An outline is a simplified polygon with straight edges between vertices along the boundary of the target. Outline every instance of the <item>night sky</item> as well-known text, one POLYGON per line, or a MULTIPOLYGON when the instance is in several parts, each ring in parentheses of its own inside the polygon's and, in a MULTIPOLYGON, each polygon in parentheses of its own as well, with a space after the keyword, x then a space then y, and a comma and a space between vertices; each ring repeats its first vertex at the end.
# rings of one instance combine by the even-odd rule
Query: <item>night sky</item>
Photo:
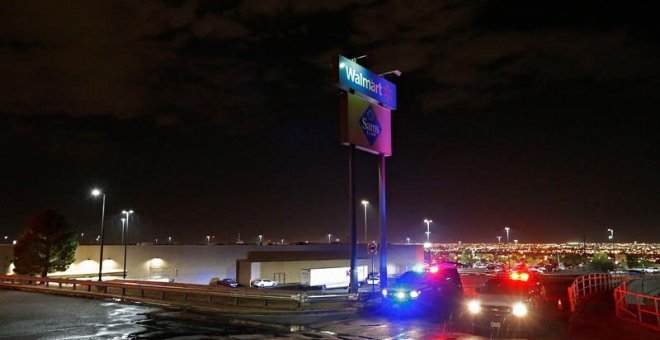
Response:
MULTIPOLYGON (((131 222, 131 242, 164 242, 170 235, 178 243, 203 243, 207 234, 216 236, 215 242, 235 241, 238 231, 245 242, 254 242, 259 233, 272 240, 323 242, 329 232, 347 242, 349 234, 347 148, 338 143, 338 89, 332 85, 331 56, 369 56, 358 62, 377 73, 399 68, 403 76, 390 78, 398 87, 398 110, 393 112, 393 156, 387 160, 389 239, 395 242, 407 237, 417 242, 425 240, 423 219, 430 217, 432 241, 493 241, 511 226, 511 238, 526 242, 607 241, 607 228, 614 228, 616 241, 660 242, 660 31, 656 1, 170 1, 43 1, 4 1, 0 8, 0 235, 14 238, 25 228, 31 215, 51 207, 64 214, 88 242, 100 232, 101 203, 89 194, 98 185, 107 195, 106 243, 120 243, 120 209, 135 209, 131 222)), ((368 213, 370 238, 377 238, 377 156, 360 152, 357 158, 357 198, 371 201, 368 213)), ((358 207, 358 229, 361 236, 363 207, 358 207)))

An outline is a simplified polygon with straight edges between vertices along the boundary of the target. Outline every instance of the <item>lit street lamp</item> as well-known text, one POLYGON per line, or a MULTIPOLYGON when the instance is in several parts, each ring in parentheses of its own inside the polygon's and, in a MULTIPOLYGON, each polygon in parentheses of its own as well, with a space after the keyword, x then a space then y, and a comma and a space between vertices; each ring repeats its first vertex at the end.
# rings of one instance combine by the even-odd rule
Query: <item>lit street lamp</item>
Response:
POLYGON ((168 236, 168 244, 171 244, 172 238, 171 236, 168 236))
POLYGON ((102 206, 101 223, 100 246, 100 251, 99 272, 98 281, 102 281, 102 270, 103 258, 104 236, 104 219, 105 205, 106 197, 105 193, 103 193, 98 189, 93 189, 91 193, 95 198, 102 194, 102 206))
POLYGON ((611 247, 613 251, 614 248, 613 244, 614 234, 614 230, 612 229, 607 229, 607 231, 611 234, 608 237, 608 238, 611 242, 611 247))
MULTIPOLYGON (((128 231, 129 221, 130 215, 134 213, 134 211, 132 210, 124 211, 123 209, 122 214, 126 215, 125 220, 125 225, 123 229, 122 230, 122 240, 124 247, 124 251, 123 278, 126 279, 126 275, 127 273, 126 269, 127 261, 127 245, 128 231)), ((124 222, 124 218, 122 218, 122 222, 124 222)))
POLYGON ((365 239, 364 237, 365 244, 368 244, 367 222, 367 208, 369 204, 369 201, 365 200, 362 200, 361 203, 364 207, 364 223, 365 239))
POLYGON ((410 239, 411 241, 410 237, 406 237, 406 243, 409 244, 410 244, 410 239))
POLYGON ((328 239, 328 243, 331 244, 331 238, 332 234, 327 234, 328 239))
POLYGON ((426 229, 425 235, 426 233, 426 242, 429 243, 430 243, 430 223, 434 222, 433 221, 429 219, 424 219, 424 221, 423 221, 426 225, 427 231, 426 229))
POLYGON ((259 241, 259 245, 262 245, 263 235, 258 235, 259 241))
POLYGON ((498 241, 498 244, 501 243, 501 237, 503 237, 498 235, 497 237, 498 241))
POLYGON ((207 240, 207 245, 211 244, 210 243, 210 237, 212 236, 206 236, 207 240))

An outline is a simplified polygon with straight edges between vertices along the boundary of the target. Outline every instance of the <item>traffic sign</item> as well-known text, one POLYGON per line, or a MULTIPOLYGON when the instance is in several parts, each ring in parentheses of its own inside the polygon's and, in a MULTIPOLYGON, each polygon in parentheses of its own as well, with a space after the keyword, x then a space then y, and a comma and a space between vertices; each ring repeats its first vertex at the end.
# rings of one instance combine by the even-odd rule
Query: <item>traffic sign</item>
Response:
POLYGON ((372 255, 376 253, 377 249, 377 244, 373 242, 371 243, 369 243, 367 247, 368 254, 370 254, 372 255))

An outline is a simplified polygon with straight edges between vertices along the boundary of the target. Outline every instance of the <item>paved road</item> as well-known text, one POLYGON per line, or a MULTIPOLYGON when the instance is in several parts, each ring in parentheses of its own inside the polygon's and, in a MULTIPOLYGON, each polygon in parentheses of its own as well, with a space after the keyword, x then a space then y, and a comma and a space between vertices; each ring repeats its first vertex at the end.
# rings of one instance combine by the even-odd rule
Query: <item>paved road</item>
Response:
MULTIPOLYGON (((301 331, 291 333, 291 327, 265 327, 249 321, 222 319, 210 314, 170 310, 131 304, 125 304, 109 300, 98 300, 5 290, 0 290, 0 339, 107 339, 124 338, 147 339, 267 339, 272 338, 315 339, 319 338, 336 339, 424 339, 435 338, 480 339, 468 334, 471 328, 459 311, 453 314, 450 319, 428 316, 413 317, 383 314, 373 310, 361 315, 325 316, 321 315, 303 321, 291 319, 279 321, 304 325, 301 331)), ((549 305, 550 313, 534 338, 541 339, 571 338, 567 322, 567 313, 557 311, 549 305)), ((553 298, 561 298, 566 291, 567 279, 546 280, 546 287, 553 298)), ((481 276, 465 276, 463 280, 467 295, 487 278, 481 276)))
POLYGON ((263 338, 274 337, 276 333, 266 332, 261 328, 214 320, 203 314, 172 311, 139 305, 125 304, 112 301, 69 297, 5 290, 0 290, 0 338, 7 339, 117 339, 122 338, 163 339, 190 336, 194 338, 203 338, 211 336, 230 338, 234 335, 259 335, 263 338))

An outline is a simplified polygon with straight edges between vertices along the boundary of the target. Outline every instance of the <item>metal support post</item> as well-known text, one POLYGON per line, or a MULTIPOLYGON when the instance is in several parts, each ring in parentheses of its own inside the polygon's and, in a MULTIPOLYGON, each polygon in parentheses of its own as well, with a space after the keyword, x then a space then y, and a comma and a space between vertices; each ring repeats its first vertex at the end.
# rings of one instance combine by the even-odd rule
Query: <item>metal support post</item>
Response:
POLYGON ((351 255, 350 260, 350 280, 349 293, 358 293, 357 252, 357 235, 356 212, 356 195, 355 190, 356 186, 355 182, 355 153, 356 149, 354 144, 349 145, 348 159, 349 171, 349 204, 351 232, 351 246, 350 251, 351 255))
POLYGON ((103 260, 104 238, 104 219, 105 205, 105 201, 106 195, 102 193, 102 210, 101 225, 100 246, 100 253, 99 270, 98 281, 102 281, 102 270, 103 260))
POLYGON ((385 154, 379 154, 380 159, 379 162, 379 204, 380 244, 380 255, 379 259, 380 273, 380 286, 382 290, 387 287, 387 227, 386 197, 386 173, 385 154))

